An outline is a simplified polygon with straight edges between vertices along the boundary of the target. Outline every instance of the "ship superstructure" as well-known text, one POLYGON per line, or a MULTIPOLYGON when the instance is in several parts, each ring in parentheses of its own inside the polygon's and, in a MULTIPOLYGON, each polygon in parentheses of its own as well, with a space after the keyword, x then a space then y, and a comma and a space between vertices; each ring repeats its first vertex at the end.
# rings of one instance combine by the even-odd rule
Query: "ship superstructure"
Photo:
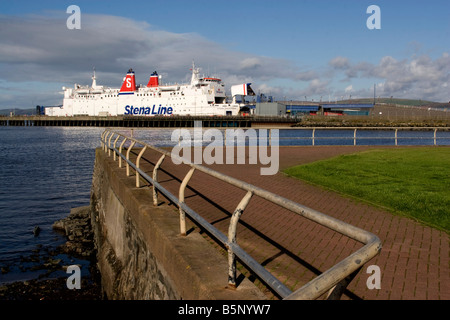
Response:
POLYGON ((95 71, 92 78, 92 86, 82 86, 75 84, 74 88, 63 88, 64 97, 62 106, 45 108, 45 115, 52 116, 75 116, 79 115, 92 116, 137 115, 141 116, 202 115, 238 115, 241 107, 236 101, 236 96, 255 95, 249 83, 231 86, 232 100, 228 102, 225 92, 225 86, 219 78, 211 77, 200 77, 198 68, 193 65, 191 80, 189 84, 162 85, 160 82, 161 78, 156 71, 152 73, 146 86, 136 86, 134 70, 130 69, 127 73, 120 88, 115 89, 97 85, 95 71))

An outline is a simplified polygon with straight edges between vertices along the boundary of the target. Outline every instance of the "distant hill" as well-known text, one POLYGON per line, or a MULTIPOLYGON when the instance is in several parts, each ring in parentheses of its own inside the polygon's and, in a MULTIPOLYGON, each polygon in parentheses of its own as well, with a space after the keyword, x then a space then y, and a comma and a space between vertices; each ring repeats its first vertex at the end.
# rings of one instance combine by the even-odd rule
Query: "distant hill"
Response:
POLYGON ((30 109, 1 109, 0 111, 0 115, 5 116, 9 116, 12 111, 14 115, 19 116, 27 115, 29 116, 36 115, 36 109, 34 108, 30 109))
MULTIPOLYGON (((435 107, 436 108, 442 107, 443 108, 450 108, 450 102, 446 103, 442 102, 436 102, 424 100, 416 99, 409 99, 387 98, 376 98, 376 103, 381 103, 402 105, 413 106, 435 107)), ((363 98, 359 99, 354 99, 338 100, 337 103, 350 104, 373 104, 374 100, 373 98, 363 98)), ((305 104, 309 102, 302 101, 295 101, 278 101, 281 103, 291 104, 294 103, 300 103, 305 104)), ((312 104, 320 104, 320 101, 308 101, 312 104)), ((337 101, 321 101, 325 104, 330 103, 334 103, 337 101)))
MULTIPOLYGON (((376 101, 378 103, 395 104, 399 105, 418 106, 431 106, 436 107, 441 106, 439 105, 450 107, 449 103, 442 103, 424 100, 416 99, 411 99, 381 98, 377 98, 376 101)), ((367 99, 356 99, 351 101, 365 101, 360 103, 373 103, 373 98, 369 98, 367 99)))

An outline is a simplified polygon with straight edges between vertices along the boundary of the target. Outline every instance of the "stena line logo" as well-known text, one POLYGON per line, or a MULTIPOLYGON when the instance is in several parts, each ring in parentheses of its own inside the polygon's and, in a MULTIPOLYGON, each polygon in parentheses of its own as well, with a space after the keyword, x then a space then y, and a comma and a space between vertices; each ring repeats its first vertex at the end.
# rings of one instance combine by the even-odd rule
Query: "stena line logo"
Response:
POLYGON ((173 113, 173 108, 171 107, 164 107, 160 105, 157 108, 154 104, 152 108, 148 107, 135 107, 128 105, 125 108, 124 116, 125 115, 172 115, 173 113))

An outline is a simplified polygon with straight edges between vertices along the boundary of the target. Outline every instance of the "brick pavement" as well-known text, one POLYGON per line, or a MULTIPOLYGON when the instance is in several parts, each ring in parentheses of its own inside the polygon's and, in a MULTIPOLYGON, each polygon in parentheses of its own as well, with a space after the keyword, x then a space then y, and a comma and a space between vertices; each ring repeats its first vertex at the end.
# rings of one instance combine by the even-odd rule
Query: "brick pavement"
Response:
MULTIPOLYGON (((258 165, 211 165, 213 169, 252 184, 373 233, 381 239, 383 247, 379 255, 366 264, 349 286, 342 299, 396 300, 401 299, 409 299, 450 300, 449 261, 449 237, 447 233, 424 225, 408 218, 394 215, 380 208, 301 181, 287 176, 280 172, 272 176, 260 176, 258 165), (368 289, 366 283, 369 276, 366 272, 367 266, 373 264, 381 268, 381 289, 368 289)), ((357 242, 254 196, 241 218, 237 236, 238 244, 271 272, 280 279, 292 290, 297 289, 362 246, 357 242)), ((195 172, 186 191, 186 203, 226 235, 228 228, 229 218, 245 192, 200 172, 195 172)), ((293 165, 306 163, 342 154, 365 150, 375 147, 353 146, 308 146, 306 147, 280 147, 280 170, 293 165)), ((166 159, 161 168, 158 179, 165 188, 177 195, 180 182, 189 169, 185 165, 174 165, 170 159, 166 159)), ((159 156, 154 151, 147 151, 142 158, 151 163, 155 164, 159 156)), ((151 172, 153 166, 149 165, 144 170, 151 172)), ((271 293, 267 292, 269 298, 278 298, 271 293)))

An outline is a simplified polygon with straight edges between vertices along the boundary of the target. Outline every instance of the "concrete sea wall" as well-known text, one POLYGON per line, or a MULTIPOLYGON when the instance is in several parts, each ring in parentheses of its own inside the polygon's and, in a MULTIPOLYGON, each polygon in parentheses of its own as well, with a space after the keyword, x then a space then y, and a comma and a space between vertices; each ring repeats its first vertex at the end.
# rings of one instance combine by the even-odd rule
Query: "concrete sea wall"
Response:
POLYGON ((127 177, 125 168, 118 168, 118 163, 107 157, 103 150, 98 148, 96 154, 92 185, 90 210, 99 270, 101 274, 102 289, 107 299, 166 299, 207 300, 212 299, 235 300, 248 299, 257 300, 266 298, 248 279, 243 280, 236 289, 227 288, 227 275, 228 269, 226 257, 224 256, 196 231, 184 236, 179 235, 179 214, 175 207, 165 204, 153 207, 151 189, 147 187, 135 188, 135 176, 127 177))

